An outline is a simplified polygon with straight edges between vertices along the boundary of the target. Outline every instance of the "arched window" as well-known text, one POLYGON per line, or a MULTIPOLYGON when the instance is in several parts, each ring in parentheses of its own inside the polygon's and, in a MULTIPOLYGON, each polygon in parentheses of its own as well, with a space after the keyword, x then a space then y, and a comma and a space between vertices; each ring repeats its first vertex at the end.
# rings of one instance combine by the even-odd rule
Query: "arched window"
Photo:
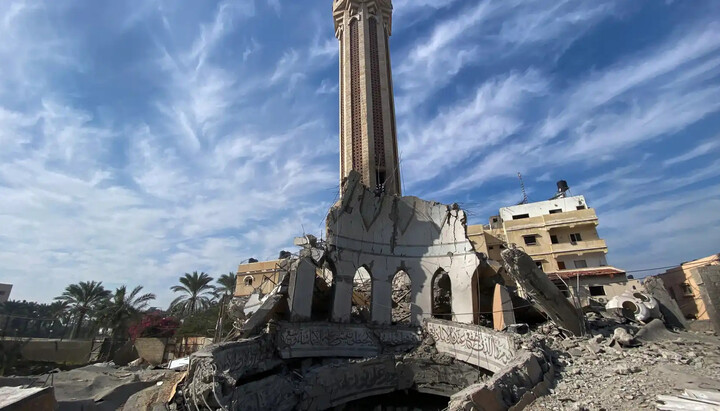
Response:
POLYGON ((439 319, 452 320, 452 303, 451 281, 449 275, 443 269, 439 269, 434 275, 432 281, 432 316, 439 319))
POLYGON ((244 279, 244 285, 247 286, 252 286, 253 284, 253 277, 251 276, 246 276, 244 279))
POLYGON ((323 267, 318 268, 316 271, 315 285, 312 304, 312 319, 318 321, 325 321, 330 320, 332 311, 335 282, 334 277, 334 267, 331 262, 326 261, 323 267))
POLYGON ((408 274, 404 271, 400 271, 392 278, 392 324, 411 324, 411 280, 408 274))
POLYGON ((363 266, 356 271, 353 281, 353 292, 352 299, 351 320, 359 322, 369 322, 371 318, 372 284, 371 274, 367 268, 363 266))

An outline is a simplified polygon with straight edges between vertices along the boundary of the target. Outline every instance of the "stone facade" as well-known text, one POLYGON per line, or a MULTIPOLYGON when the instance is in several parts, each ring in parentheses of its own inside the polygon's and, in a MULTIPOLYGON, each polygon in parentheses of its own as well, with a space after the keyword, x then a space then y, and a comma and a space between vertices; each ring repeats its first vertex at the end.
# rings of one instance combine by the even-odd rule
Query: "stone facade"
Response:
POLYGON ((389 48, 392 20, 392 6, 390 0, 334 0, 333 7, 336 36, 339 40, 340 76, 339 82, 340 104, 340 181, 346 178, 351 170, 357 171, 362 177, 363 184, 374 189, 379 188, 392 195, 401 195, 401 190, 393 89, 389 48))
POLYGON ((342 200, 331 209, 327 219, 328 260, 332 264, 335 274, 334 303, 332 313, 333 322, 346 322, 350 320, 354 276, 362 266, 371 275, 371 322, 390 325, 392 310, 392 279, 401 271, 409 275, 411 294, 411 324, 420 325, 423 317, 433 316, 436 276, 448 275, 451 312, 445 318, 472 324, 478 301, 477 293, 475 289, 477 270, 481 262, 466 234, 466 214, 455 205, 446 205, 422 200, 416 197, 378 196, 362 184, 358 173, 351 171, 344 185, 342 200))
POLYGON ((406 351, 419 345, 421 338, 417 329, 397 327, 391 327, 369 326, 361 324, 334 324, 326 322, 317 323, 281 323, 278 328, 276 345, 282 358, 314 357, 373 357, 381 354, 406 351))
POLYGON ((459 324, 447 321, 437 320, 426 320, 425 327, 429 335, 433 337, 437 351, 449 355, 461 361, 472 364, 493 372, 497 372, 509 364, 516 356, 516 345, 511 335, 500 333, 484 327, 459 324))

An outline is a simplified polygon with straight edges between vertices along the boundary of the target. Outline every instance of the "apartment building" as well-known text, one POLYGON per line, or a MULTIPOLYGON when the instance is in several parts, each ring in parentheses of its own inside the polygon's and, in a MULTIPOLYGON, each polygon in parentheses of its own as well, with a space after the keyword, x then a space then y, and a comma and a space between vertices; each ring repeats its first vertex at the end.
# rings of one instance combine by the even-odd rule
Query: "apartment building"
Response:
POLYGON ((484 253, 492 260, 501 261, 500 252, 509 244, 514 244, 530 255, 538 266, 564 291, 580 287, 580 296, 608 298, 616 294, 614 284, 628 281, 624 271, 608 265, 606 256, 608 252, 607 243, 597 233, 598 219, 594 209, 590 208, 583 195, 567 196, 568 187, 566 181, 559 181, 557 194, 549 200, 515 205, 501 208, 498 215, 491 217, 488 225, 468 226, 468 235, 478 251, 484 253))

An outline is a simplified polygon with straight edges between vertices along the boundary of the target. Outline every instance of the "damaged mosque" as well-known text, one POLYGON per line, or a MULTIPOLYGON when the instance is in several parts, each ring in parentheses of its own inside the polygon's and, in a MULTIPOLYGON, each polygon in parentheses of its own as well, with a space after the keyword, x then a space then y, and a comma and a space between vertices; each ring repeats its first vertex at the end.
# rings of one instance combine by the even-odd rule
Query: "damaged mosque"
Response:
MULTIPOLYGON (((237 297, 231 304, 243 323, 229 341, 207 347, 191 356, 188 377, 178 396, 199 409, 286 409, 321 410, 335 407, 361 409, 396 401, 412 408, 503 409, 532 401, 547 385, 554 369, 542 347, 521 341, 514 335, 478 325, 493 325, 480 317, 480 295, 495 295, 495 324, 513 325, 512 303, 499 274, 483 254, 476 252, 467 235, 466 214, 456 204, 447 205, 402 195, 389 45, 392 28, 392 5, 390 0, 335 0, 333 4, 334 30, 340 46, 340 198, 327 215, 325 241, 309 235, 295 239, 301 250, 299 255, 278 260, 272 269, 256 278, 238 276, 238 290, 255 289, 251 296, 237 297)), ((539 283, 538 299, 551 302, 550 311, 573 333, 582 333, 579 318, 571 305, 555 304, 552 283, 539 283)), ((531 275, 535 266, 520 250, 505 250, 511 273, 531 275)), ((530 279, 531 286, 538 288, 537 279, 530 279)))

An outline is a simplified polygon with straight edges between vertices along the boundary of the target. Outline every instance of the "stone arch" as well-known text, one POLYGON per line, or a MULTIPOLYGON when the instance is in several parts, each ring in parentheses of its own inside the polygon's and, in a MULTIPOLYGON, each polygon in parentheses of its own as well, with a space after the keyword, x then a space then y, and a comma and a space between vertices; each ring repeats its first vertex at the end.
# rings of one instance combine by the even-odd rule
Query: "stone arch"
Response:
POLYGON ((372 312, 373 280, 372 274, 370 270, 367 266, 363 265, 357 269, 353 277, 352 284, 352 294, 351 319, 355 322, 368 322, 371 320, 372 312))
POLYGON ((403 270, 399 270, 393 277, 391 281, 392 291, 392 324, 412 324, 412 282, 410 276, 403 270))
POLYGON ((332 261, 326 260, 321 267, 316 268, 316 273, 315 286, 312 305, 312 316, 314 321, 327 321, 331 319, 335 291, 336 283, 336 270, 332 261))
POLYGON ((252 286, 254 281, 253 277, 249 275, 244 277, 243 282, 244 286, 252 286))
POLYGON ((449 275, 443 268, 438 268, 432 278, 431 286, 432 304, 432 317, 435 318, 447 320, 452 320, 452 283, 449 275))

